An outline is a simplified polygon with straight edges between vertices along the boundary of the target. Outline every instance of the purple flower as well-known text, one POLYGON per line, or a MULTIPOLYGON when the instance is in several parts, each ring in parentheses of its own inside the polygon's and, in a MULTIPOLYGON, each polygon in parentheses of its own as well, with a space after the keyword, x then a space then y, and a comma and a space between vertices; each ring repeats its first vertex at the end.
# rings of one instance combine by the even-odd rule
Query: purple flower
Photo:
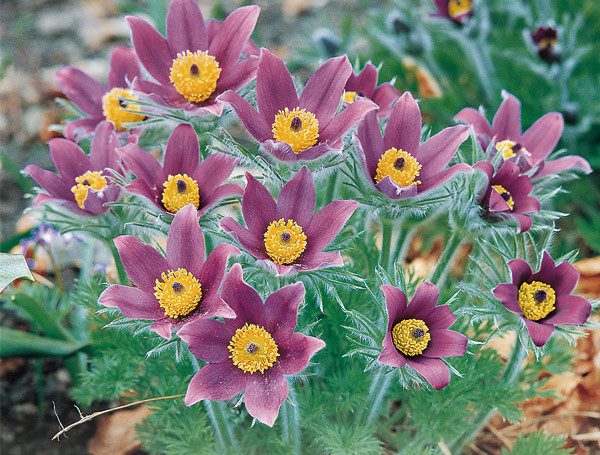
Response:
POLYGON ((562 134, 564 124, 562 114, 555 112, 547 113, 539 119, 525 132, 521 134, 521 106, 520 101, 508 92, 503 92, 504 99, 495 115, 491 126, 485 117, 477 110, 473 108, 465 108, 456 115, 454 119, 472 125, 483 149, 486 150, 491 143, 495 144, 495 149, 502 154, 504 160, 510 160, 516 162, 523 172, 537 168, 532 178, 538 178, 570 169, 578 169, 587 173, 591 172, 591 167, 586 160, 578 156, 570 156, 562 157, 552 161, 545 161, 556 146, 562 134))
MULTIPOLYGON (((208 40, 210 43, 220 31, 223 25, 223 21, 219 21, 215 19, 209 19, 206 25, 208 40)), ((248 39, 245 46, 242 51, 240 55, 240 59, 245 59, 249 56, 253 56, 260 57, 260 51, 251 39, 248 39)))
POLYGON ((561 58, 560 46, 558 42, 558 32, 556 28, 550 26, 546 27, 542 26, 531 32, 531 38, 537 49, 538 54, 540 58, 549 63, 559 62, 561 58))
POLYGON ((281 189, 277 203, 267 189, 250 174, 246 174, 247 184, 242 201, 242 213, 247 228, 243 227, 232 218, 226 217, 221 222, 221 227, 233 235, 244 248, 257 259, 267 261, 274 266, 278 274, 282 275, 295 270, 311 270, 331 266, 343 266, 343 260, 340 253, 322 251, 337 235, 358 205, 356 201, 342 200, 334 201, 315 213, 316 196, 312 173, 303 166, 300 171, 281 189))
POLYGON ((149 327, 164 338, 169 339, 173 329, 177 330, 190 321, 211 316, 224 317, 234 317, 233 311, 227 306, 218 293, 225 271, 228 257, 239 253, 238 249, 228 244, 219 244, 205 260, 205 242, 203 233, 198 224, 195 207, 188 205, 179 211, 172 222, 167 241, 166 258, 155 249, 132 236, 119 236, 114 241, 125 270, 135 287, 120 285, 111 285, 99 297, 99 304, 109 307, 116 307, 129 319, 146 319, 156 321, 149 327))
POLYGON ((521 259, 514 259, 508 263, 512 277, 512 283, 504 283, 497 286, 493 291, 494 296, 511 312, 521 316, 534 343, 539 347, 544 346, 554 331, 555 326, 560 324, 577 325, 585 323, 591 314, 591 303, 582 296, 572 295, 579 278, 579 273, 569 262, 564 262, 557 266, 549 254, 544 252, 540 269, 537 273, 533 273, 529 264, 521 259))
POLYGON ((526 175, 520 173, 520 169, 516 164, 505 161, 496 173, 492 164, 486 161, 477 163, 475 167, 482 170, 488 178, 488 184, 480 204, 484 208, 486 217, 493 221, 507 217, 514 217, 520 225, 520 232, 527 232, 532 227, 532 219, 527 213, 540 212, 540 203, 536 198, 529 196, 533 188, 531 181, 526 175))
POLYGON ((106 169, 119 170, 119 158, 115 148, 119 145, 112 123, 103 120, 96 127, 89 156, 73 141, 60 138, 49 140, 49 146, 52 159, 59 174, 48 171, 34 165, 30 165, 25 168, 24 172, 33 178, 48 194, 40 193, 35 197, 34 207, 49 202, 55 202, 78 214, 85 215, 98 215, 106 212, 110 207, 104 204, 118 200, 120 189, 112 180, 106 169))
POLYGON ((414 197, 441 185, 457 172, 471 170, 470 166, 460 163, 443 170, 455 154, 460 144, 466 140, 469 134, 467 126, 448 127, 421 144, 421 114, 418 104, 409 92, 405 92, 394 105, 382 138, 376 114, 370 112, 359 125, 357 135, 362 153, 363 164, 369 180, 377 189, 392 199, 397 199, 414 197))
POLYGON ((124 124, 139 122, 145 119, 144 115, 126 111, 122 108, 130 110, 140 110, 134 105, 128 105, 119 98, 136 99, 129 89, 129 85, 136 77, 140 77, 141 73, 138 60, 133 49, 122 47, 116 47, 111 54, 107 84, 103 85, 79 69, 69 66, 63 68, 56 73, 56 84, 69 100, 85 114, 87 118, 71 121, 65 126, 64 133, 65 137, 76 141, 90 134, 100 122, 106 119, 112 122, 117 131, 133 134, 130 140, 137 141, 137 130, 130 131, 124 124))
POLYGON ((472 0, 432 0, 437 10, 434 16, 443 17, 448 19, 459 25, 464 24, 471 16, 473 12, 473 4, 472 0))
POLYGON ((201 162, 199 144, 194 130, 190 125, 182 124, 174 129, 168 141, 162 167, 154 157, 135 144, 129 144, 119 150, 124 163, 138 177, 126 187, 127 191, 142 195, 151 201, 163 212, 173 214, 188 204, 192 204, 198 211, 199 218, 219 201, 228 196, 236 194, 243 194, 243 190, 236 184, 223 184, 236 166, 236 160, 221 154, 213 154, 201 162))
POLYGON ((257 6, 249 6, 236 9, 220 24, 209 26, 205 22, 199 7, 194 0, 172 0, 167 15, 167 35, 166 39, 144 20, 129 15, 126 19, 131 29, 134 47, 142 64, 156 82, 149 81, 138 78, 133 85, 135 89, 148 94, 158 103, 178 109, 183 109, 197 115, 213 114, 218 116, 222 115, 223 103, 216 99, 222 93, 228 90, 238 90, 254 78, 258 61, 257 57, 252 55, 240 58, 247 48, 249 38, 254 29, 261 9, 257 6))
POLYGON ((220 99, 231 104, 248 131, 267 151, 280 160, 285 161, 312 160, 334 149, 340 149, 343 145, 342 135, 362 118, 364 114, 377 108, 376 104, 366 99, 357 100, 336 115, 345 85, 352 71, 351 65, 346 57, 337 57, 328 60, 310 77, 299 98, 290 74, 283 61, 266 49, 262 49, 256 83, 256 92, 258 111, 239 95, 231 91, 222 95, 220 99))
POLYGON ((392 104, 400 96, 398 92, 391 83, 385 83, 377 86, 378 76, 378 71, 372 63, 367 63, 362 71, 355 75, 352 72, 345 85, 343 99, 347 105, 353 103, 356 99, 365 98, 369 99, 379 106, 377 113, 378 118, 383 118, 388 116, 392 108, 392 104))
POLYGON ((381 364, 393 367, 403 367, 407 364, 419 373, 437 390, 443 388, 449 384, 450 374, 448 367, 440 358, 444 357, 461 356, 465 354, 468 340, 465 335, 448 329, 456 320, 448 305, 436 306, 439 298, 439 290, 435 284, 424 282, 418 286, 409 306, 405 294, 398 288, 389 285, 385 285, 381 287, 385 297, 388 316, 388 324, 382 350, 378 360, 381 364))
POLYGON ((188 388, 184 403, 188 406, 205 399, 214 400, 227 400, 244 391, 244 403, 249 414, 264 424, 272 426, 277 418, 279 408, 288 395, 288 386, 285 376, 298 374, 305 369, 313 355, 326 345, 322 340, 294 332, 297 322, 298 307, 304 298, 305 292, 302 282, 286 286, 268 296, 264 304, 258 293, 243 281, 241 266, 235 264, 224 280, 222 298, 232 308, 236 315, 235 319, 227 319, 223 322, 211 319, 201 319, 185 325, 177 334, 188 343, 190 351, 198 358, 208 363, 193 376, 188 388))

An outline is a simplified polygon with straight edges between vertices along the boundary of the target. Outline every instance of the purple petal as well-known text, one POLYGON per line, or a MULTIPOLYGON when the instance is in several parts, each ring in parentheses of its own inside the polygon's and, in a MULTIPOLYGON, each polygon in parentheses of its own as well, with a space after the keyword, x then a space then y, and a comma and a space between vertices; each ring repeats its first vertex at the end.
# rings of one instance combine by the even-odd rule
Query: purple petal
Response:
POLYGON ((495 297, 510 311, 521 316, 522 312, 518 303, 518 287, 513 284, 509 283, 504 283, 497 285, 492 292, 495 297))
POLYGON ((591 305, 589 301, 583 297, 578 295, 558 295, 557 300, 556 309, 552 316, 545 319, 544 323, 553 325, 560 324, 580 325, 585 323, 591 315, 591 305))
POLYGON ((357 208, 358 204, 356 201, 342 200, 332 202, 324 207, 315 214, 306 230, 307 240, 307 254, 320 251, 326 247, 335 237, 341 230, 357 208))
POLYGON ((474 170, 470 166, 464 163, 456 164, 445 170, 436 174, 432 175, 422 179, 422 183, 417 185, 418 193, 420 194, 442 185, 448 180, 453 177, 456 173, 461 172, 466 172, 474 170))
POLYGON ((294 284, 288 285, 283 287, 269 295, 265 301, 264 310, 265 329, 273 336, 277 339, 286 339, 294 330, 296 326, 299 306, 303 300, 305 295, 305 290, 302 281, 294 284))
POLYGON ((385 178, 375 185, 376 188, 391 199, 395 199, 410 198, 416 196, 418 191, 418 184, 413 184, 407 187, 402 187, 398 185, 387 175, 385 178))
POLYGON ((194 376, 189 384, 185 398, 185 402, 186 406, 190 406, 204 399, 215 400, 227 400, 233 397, 243 390, 249 378, 242 371, 233 365, 229 360, 218 363, 210 363, 201 368, 194 376))
MULTIPOLYGON (((554 284, 554 278, 558 275, 555 262, 547 251, 544 251, 542 255, 542 259, 539 271, 532 275, 531 280, 536 280, 544 282, 548 284, 554 284)), ((578 273, 573 287, 566 292, 568 294, 574 289, 576 282, 578 278, 578 273)))
POLYGON ((147 22, 139 18, 127 15, 126 20, 131 30, 133 44, 137 55, 140 61, 147 71, 158 81, 166 85, 170 85, 170 68, 175 57, 171 52, 167 41, 147 22))
POLYGON ((203 198, 201 198, 198 216, 201 217, 211 208, 218 202, 227 197, 237 195, 243 195, 244 191, 238 185, 234 184, 226 184, 219 187, 211 193, 203 198))
POLYGON ((226 320, 225 322, 232 327, 239 327, 246 322, 264 326, 263 309, 263 303, 259 294, 243 280, 243 273, 240 264, 235 264, 227 274, 223 283, 223 290, 221 296, 228 306, 236 313, 236 320, 226 320))
POLYGON ((250 174, 246 173, 247 184, 242 201, 242 212, 247 228, 256 235, 263 235, 266 231, 268 225, 276 219, 276 205, 275 201, 265 186, 264 186, 250 174))
POLYGON ((173 319, 166 317, 165 318, 159 319, 150 325, 150 329, 166 340, 170 340, 172 335, 173 327, 173 319))
POLYGON ((69 190, 73 185, 67 182, 54 173, 34 165, 28 165, 23 171, 30 176, 46 191, 52 196, 68 200, 73 200, 73 193, 69 190))
POLYGON ((572 293, 576 286, 580 276, 580 272, 567 262, 564 262, 559 265, 553 271, 552 277, 549 284, 553 287, 557 295, 567 295, 572 293))
POLYGON ((265 122, 274 122, 276 116, 279 110, 283 110, 286 107, 291 110, 299 106, 299 102, 295 87, 290 73, 282 60, 267 49, 262 48, 261 51, 260 63, 258 68, 256 84, 256 92, 258 109, 265 122))
POLYGON ((89 190, 84 203, 84 209, 96 215, 104 213, 110 208, 104 204, 116 201, 120 194, 120 187, 116 185, 112 184, 99 191, 89 190))
POLYGON ((312 173, 304 165, 297 174, 283 186, 279 194, 276 208, 275 219, 292 219, 305 229, 309 226, 313 216, 316 200, 316 195, 312 173))
POLYGON ((340 267, 344 265, 341 254, 337 252, 311 252, 310 254, 304 253, 297 262, 296 267, 300 270, 309 271, 329 267, 340 267))
POLYGON ((562 115, 555 112, 546 114, 534 123, 521 137, 521 144, 530 152, 532 156, 526 158, 532 165, 546 159, 556 146, 562 134, 564 124, 562 115))
POLYGON ((220 225, 223 230, 231 234, 242 246, 246 250, 255 257, 259 259, 266 259, 267 257, 264 245, 263 234, 252 232, 243 227, 232 218, 230 217, 222 218, 220 225))
POLYGON ((254 108, 250 103, 233 91, 228 91, 221 95, 219 99, 230 104, 233 107, 242 123, 249 133, 251 135, 257 140, 261 142, 265 141, 272 137, 272 132, 270 127, 259 113, 254 108))
POLYGON ((367 63, 361 72, 355 75, 351 73, 345 85, 345 90, 348 91, 362 92, 363 96, 371 98, 376 86, 378 77, 378 71, 372 63, 367 63))
POLYGON ((405 92, 395 104, 392 109, 389 120, 386 126, 383 138, 384 140, 384 148, 387 150, 393 148, 401 149, 413 155, 417 152, 421 136, 421 113, 418 105, 416 101, 409 92, 405 92))
POLYGON ((172 55, 187 51, 195 52, 199 50, 204 51, 208 48, 208 41, 204 18, 198 5, 195 0, 173 0, 170 5, 167 16, 166 23, 168 44, 171 51, 172 55))
POLYGON ((315 71, 308 81, 304 88, 300 97, 300 107, 315 114, 320 124, 327 125, 338 108, 346 81, 352 72, 351 66, 346 56, 342 56, 329 59, 315 71))
POLYGON ((458 148, 469 136, 469 129, 465 124, 452 127, 446 128, 437 134, 431 137, 419 146, 417 154, 415 156, 419 163, 423 165, 420 176, 423 180, 437 173, 448 164, 456 152, 458 148))
POLYGON ((457 318, 452 312, 448 305, 443 305, 441 306, 437 306, 427 318, 426 323, 431 331, 438 330, 447 329, 455 322, 457 318))
POLYGON ((154 295, 146 292, 140 289, 121 285, 111 285, 101 294, 98 300, 98 304, 108 307, 118 307, 125 317, 135 319, 145 319, 156 320, 164 317, 164 313, 154 295))
POLYGON ((488 209, 491 212, 510 212, 511 209, 507 202, 503 198, 497 191, 494 190, 490 192, 490 196, 489 200, 488 209))
POLYGON ((450 373, 448 368, 442 360, 418 356, 417 357, 408 359, 407 361, 409 365, 425 378, 425 379, 434 389, 439 390, 447 386, 450 381, 450 373))
POLYGON ((278 370, 281 374, 288 375, 292 375, 297 374, 304 370, 315 353, 325 347, 325 343, 320 339, 308 336, 301 333, 292 333, 278 344, 280 356, 277 363, 278 370))
POLYGON ((288 385, 285 379, 280 375, 252 375, 247 384, 244 393, 244 402, 247 410, 250 415, 268 426, 272 426, 277 418, 280 407, 287 397, 288 393, 288 385))
POLYGON ((231 245, 222 243, 215 247, 209 255, 198 276, 202 286, 203 295, 211 295, 217 293, 218 290, 221 284, 229 256, 240 254, 240 251, 235 247, 231 245))
MULTIPOLYGON (((211 295, 202 298, 199 310, 195 316, 198 317, 217 317, 221 318, 232 319, 236 317, 235 313, 225 302, 221 297, 213 292, 211 295)), ((220 285, 221 281, 220 279, 217 286, 220 285)))
POLYGON ((198 139, 192 126, 187 124, 181 124, 174 129, 169 138, 166 148, 163 166, 166 174, 170 175, 183 174, 192 175, 198 166, 200 153, 198 139))
MULTIPOLYGON (((167 241, 167 260, 169 269, 175 270, 183 268, 199 279, 204 264, 205 256, 205 242, 204 235, 198 223, 197 211, 193 205, 189 204, 179 210, 172 221, 167 241)), ((202 283, 203 291, 204 292, 204 283, 202 283)))
POLYGON ((436 307, 439 297, 439 289, 435 284, 425 281, 418 286, 411 300, 404 317, 408 319, 413 317, 420 319, 426 319, 436 307))
POLYGON ((238 62, 228 68, 226 72, 222 72, 217 84, 215 91, 215 93, 222 93, 228 90, 237 91, 255 78, 259 62, 259 59, 256 55, 238 62))
POLYGON ((201 195, 209 195, 217 189, 230 175, 237 163, 237 160, 231 157, 218 153, 213 153, 199 164, 198 168, 194 173, 194 178, 198 183, 201 195))
POLYGON ((110 59, 108 79, 108 87, 111 88, 117 87, 122 88, 127 88, 132 81, 137 77, 141 77, 141 73, 138 60, 134 50, 126 47, 118 46, 112 51, 110 59))
POLYGON ((334 116, 321 132, 318 139, 323 142, 335 142, 347 131, 351 128, 366 114, 377 109, 377 105, 368 99, 359 99, 347 106, 338 114, 334 116))
POLYGON ((520 230, 518 231, 522 233, 526 232, 532 227, 533 221, 531 217, 527 215, 518 214, 514 214, 513 217, 517 220, 520 230))
POLYGON ((422 355, 425 357, 433 358, 459 356, 465 355, 468 341, 467 337, 462 334, 455 331, 447 330, 431 330, 430 332, 431 338, 427 347, 422 355))
POLYGON ((521 136, 521 105, 519 100, 507 92, 502 93, 505 97, 494 117, 492 125, 493 135, 495 135, 497 141, 500 141, 508 139, 518 142, 521 136))
POLYGON ((98 123, 104 120, 104 116, 100 117, 85 118, 68 122, 65 126, 63 133, 64 137, 75 142, 79 142, 83 138, 89 136, 94 130, 98 123))
POLYGON ((508 265, 511 272, 512 280, 513 285, 518 288, 523 282, 528 281, 532 274, 531 266, 528 263, 521 259, 515 259, 508 262, 508 265))
POLYGON ((567 156, 543 163, 543 167, 539 171, 535 173, 534 178, 540 178, 549 175, 559 173, 566 170, 576 169, 582 171, 587 174, 591 173, 592 169, 588 161, 579 156, 567 156))
POLYGON ((358 126, 357 137, 360 143, 360 147, 364 155, 369 177, 371 180, 376 173, 378 162, 385 150, 384 143, 378 121, 377 116, 375 112, 369 112, 364 118, 358 126))
POLYGON ((178 331, 178 336, 189 345, 190 352, 196 357, 207 362, 215 363, 228 360, 230 354, 228 346, 234 334, 235 330, 227 326, 222 322, 206 318, 202 318, 186 324, 178 331))
POLYGON ((321 143, 309 148, 298 154, 294 153, 291 147, 287 143, 267 140, 261 146, 276 158, 284 162, 313 160, 333 150, 337 147, 343 145, 342 141, 331 144, 321 143))
POLYGON ((105 87, 85 73, 73 67, 66 67, 61 69, 56 73, 55 80, 58 87, 75 105, 85 113, 93 117, 103 117, 102 98, 106 91, 105 87))
POLYGON ((541 347, 545 345, 551 336, 554 331, 554 327, 553 325, 538 323, 527 318, 523 318, 530 336, 536 346, 541 347))
POLYGON ((388 316, 387 332, 391 331, 394 324, 398 322, 402 315, 407 310, 407 299, 405 294, 398 288, 388 285, 382 285, 381 289, 384 294, 388 316))
POLYGON ((138 179, 142 181, 151 189, 155 188, 162 193, 162 184, 166 177, 163 169, 156 159, 152 155, 141 148, 136 144, 128 144, 118 150, 126 167, 135 174, 138 179))
POLYGON ((394 86, 389 83, 384 83, 376 89, 371 99, 374 102, 378 105, 380 109, 377 113, 378 118, 382 118, 386 117, 391 113, 392 107, 392 103, 398 99, 400 95, 394 86))
POLYGON ((104 121, 99 123, 95 130, 91 145, 91 151, 89 157, 92 168, 98 170, 102 170, 106 168, 111 168, 118 171, 119 170, 118 166, 119 158, 116 148, 120 145, 118 138, 116 137, 114 127, 112 123, 108 121, 104 121))
POLYGON ((113 239, 124 267, 130 280, 139 288, 149 293, 153 294, 156 279, 159 279, 162 273, 167 271, 168 267, 166 259, 156 250, 149 245, 143 243, 136 237, 125 235, 113 239))
POLYGON ((492 129, 488 121, 477 109, 471 108, 463 108, 454 118, 455 121, 461 121, 473 126, 476 134, 482 134, 491 137, 493 136, 492 129))
POLYGON ((474 167, 475 168, 480 170, 484 172, 488 178, 489 182, 492 178, 495 171, 494 166, 489 162, 485 161, 481 161, 477 163, 476 163, 474 167))
POLYGON ((126 185, 125 188, 127 192, 143 196, 149 200, 158 208, 163 212, 167 213, 159 202, 160 196, 156 190, 150 188, 145 182, 140 179, 135 179, 134 181, 126 185))
POLYGON ((378 362, 384 365, 392 367, 403 367, 406 363, 406 359, 395 347, 393 343, 392 337, 389 330, 384 339, 382 344, 383 348, 378 358, 378 362))
POLYGON ((77 144, 65 139, 57 138, 49 141, 49 145, 51 156, 57 170, 62 178, 75 184, 75 178, 90 170, 92 166, 88 158, 77 144))

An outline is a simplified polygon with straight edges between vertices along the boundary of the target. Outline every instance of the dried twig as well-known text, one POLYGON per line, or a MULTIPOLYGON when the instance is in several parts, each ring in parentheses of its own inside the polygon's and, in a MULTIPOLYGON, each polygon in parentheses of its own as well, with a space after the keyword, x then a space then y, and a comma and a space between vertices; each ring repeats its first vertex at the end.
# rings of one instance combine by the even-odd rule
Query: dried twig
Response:
POLYGON ((80 416, 80 420, 71 424, 66 427, 64 427, 55 411, 55 414, 59 423, 61 430, 53 436, 52 440, 58 440, 60 436, 71 430, 73 428, 83 423, 90 421, 98 416, 119 410, 151 402, 180 398, 184 397, 185 393, 176 395, 159 397, 141 400, 101 411, 95 412, 86 416, 83 415, 77 406, 74 407, 78 410, 80 416))
POLYGON ((514 430, 518 429, 520 430, 545 421, 550 420, 574 417, 583 417, 593 419, 600 419, 600 413, 591 411, 580 411, 578 412, 572 412, 566 413, 552 414, 541 416, 537 418, 528 420, 508 426, 498 431, 502 433, 508 433, 514 430))
POLYGON ((501 443, 509 450, 513 449, 512 448, 512 444, 502 433, 502 432, 497 429, 493 426, 488 424, 487 428, 497 439, 501 441, 501 443))

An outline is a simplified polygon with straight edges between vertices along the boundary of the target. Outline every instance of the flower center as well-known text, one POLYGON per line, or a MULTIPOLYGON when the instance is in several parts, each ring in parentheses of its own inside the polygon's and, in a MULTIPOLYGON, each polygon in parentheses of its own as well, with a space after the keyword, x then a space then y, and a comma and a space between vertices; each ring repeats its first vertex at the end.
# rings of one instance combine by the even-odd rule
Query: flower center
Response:
POLYGON ((406 187, 415 184, 419 184, 422 182, 416 179, 420 173, 422 166, 411 154, 401 149, 391 148, 385 152, 379 160, 377 167, 376 174, 374 178, 376 183, 380 182, 386 177, 390 177, 398 186, 406 187))
POLYGON ((130 104, 121 98, 132 100, 138 100, 131 91, 123 88, 113 88, 102 97, 103 114, 105 118, 114 124, 116 130, 122 131, 129 128, 123 124, 140 122, 146 119, 144 115, 132 111, 140 111, 141 107, 135 104, 130 104))
POLYGON ((401 321, 394 326, 392 330, 392 340, 395 347, 402 353, 408 356, 415 356, 420 354, 426 349, 431 338, 431 334, 429 333, 429 329, 423 320, 417 319, 407 319, 401 321))
POLYGON ((343 97, 344 102, 349 104, 353 103, 356 99, 358 95, 357 92, 353 91, 345 91, 343 97))
POLYGON ((235 365, 245 373, 253 374, 258 371, 262 373, 273 366, 279 354, 277 345, 274 339, 264 328, 254 324, 250 324, 246 323, 243 327, 237 329, 229 344, 228 348, 231 354, 230 357, 235 365))
POLYGON ((500 142, 496 143, 495 147, 497 151, 501 153, 504 160, 508 160, 517 156, 519 153, 527 155, 531 155, 523 145, 509 140, 505 140, 500 142))
POLYGON ((276 263, 282 265, 291 264, 306 250, 307 238, 302 229, 295 221, 290 219, 286 220, 282 219, 272 222, 268 227, 264 235, 264 242, 266 251, 270 258, 276 263))
POLYGON ((472 0, 450 0, 448 4, 448 13, 451 18, 455 19, 463 15, 470 13, 472 10, 472 0))
POLYGON ((537 44, 540 49, 547 49, 555 46, 559 43, 558 42, 557 38, 551 37, 547 37, 545 38, 541 38, 537 44))
POLYGON ((166 273, 162 272, 160 280, 156 279, 154 288, 155 292, 154 295, 163 309, 166 316, 173 318, 183 317, 186 316, 196 309, 202 297, 202 290, 200 282, 189 272, 185 268, 180 268, 175 271, 169 269, 166 273))
POLYGON ((509 206, 511 211, 514 209, 515 202, 510 192, 505 188, 501 185, 493 185, 492 187, 502 198, 508 205, 509 206))
POLYGON ((176 54, 178 58, 174 59, 170 71, 170 80, 177 91, 188 100, 194 102, 202 102, 209 98, 215 91, 221 72, 219 64, 213 56, 209 55, 207 51, 197 51, 193 53, 189 51, 176 54))
POLYGON ((177 213, 180 209, 189 204, 193 204, 198 209, 200 202, 199 188, 197 182, 186 174, 178 174, 174 175, 169 175, 168 179, 163 184, 164 188, 162 198, 162 203, 166 210, 172 213, 177 213))
POLYGON ((317 118, 313 113, 309 112, 304 109, 296 108, 292 110, 286 109, 280 110, 276 116, 272 128, 273 136, 275 140, 288 143, 294 152, 298 154, 311 147, 317 143, 319 132, 319 124, 317 118))
POLYGON ((102 171, 89 171, 75 178, 76 184, 71 189, 72 192, 79 207, 82 209, 84 208, 84 203, 87 198, 88 192, 91 189, 97 191, 99 191, 107 187, 107 181, 102 175, 102 171))
POLYGON ((518 294, 518 303, 525 317, 530 320, 536 321, 542 319, 552 312, 555 308, 556 296, 554 289, 547 284, 537 281, 533 281, 530 283, 524 283, 520 286, 518 294))

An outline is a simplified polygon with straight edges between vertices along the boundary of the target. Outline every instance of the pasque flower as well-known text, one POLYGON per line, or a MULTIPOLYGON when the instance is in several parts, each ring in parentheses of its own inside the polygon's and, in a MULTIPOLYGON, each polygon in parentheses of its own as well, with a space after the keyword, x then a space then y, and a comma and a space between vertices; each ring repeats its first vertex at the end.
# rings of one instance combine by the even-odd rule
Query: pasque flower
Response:
POLYGON ((514 259, 508 263, 512 277, 512 282, 498 285, 493 291, 494 296, 511 312, 520 316, 524 322, 531 337, 536 346, 540 347, 546 344, 554 331, 556 325, 579 325, 585 323, 591 314, 591 303, 583 297, 571 294, 578 283, 579 273, 569 262, 563 262, 557 266, 549 254, 544 251, 540 270, 534 274, 529 264, 521 259, 514 259))
POLYGON ((295 375, 305 369, 313 355, 326 345, 322 340, 295 332, 298 308, 306 293, 301 282, 286 286, 268 296, 264 303, 258 293, 243 281, 242 268, 236 263, 224 279, 222 298, 235 313, 235 319, 226 319, 222 322, 212 319, 203 319, 188 323, 177 334, 188 343, 191 354, 208 363, 193 376, 188 388, 184 403, 188 406, 205 399, 214 400, 228 400, 243 391, 244 403, 249 414, 264 424, 272 426, 276 420, 280 406, 288 395, 288 385, 284 376, 295 375))
POLYGON ((546 27, 542 26, 531 32, 531 38, 537 49, 539 57, 549 63, 554 63, 560 61, 561 57, 561 53, 558 38, 558 33, 557 29, 551 26, 546 27))
POLYGON ((276 268, 278 274, 285 274, 293 270, 312 270, 329 266, 343 266, 343 261, 340 253, 322 251, 336 236, 356 209, 357 201, 339 200, 330 203, 314 214, 316 198, 313 176, 305 166, 287 183, 282 187, 277 203, 267 189, 250 174, 246 174, 247 184, 242 201, 242 212, 246 225, 246 229, 232 218, 226 217, 221 222, 221 228, 232 234, 249 253, 259 260, 266 260, 276 268))
POLYGON ((129 144, 119 150, 124 163, 138 178, 126 186, 127 191, 141 195, 152 201, 162 212, 174 214, 189 203, 198 210, 198 217, 202 215, 219 201, 228 196, 244 193, 238 185, 223 183, 230 175, 236 164, 236 160, 216 152, 201 162, 198 139, 191 125, 183 124, 174 129, 167 143, 163 165, 136 144, 129 144))
POLYGON ((547 113, 539 119, 522 134, 521 129, 521 105, 519 100, 508 92, 503 92, 504 99, 493 119, 492 126, 479 111, 473 108, 466 108, 462 110, 455 116, 455 120, 464 122, 472 125, 481 145, 485 151, 492 142, 496 151, 502 154, 503 159, 516 162, 524 173, 534 167, 533 179, 571 169, 578 169, 587 173, 591 172, 591 167, 586 160, 578 156, 567 156, 550 161, 546 160, 556 146, 562 134, 564 125, 563 116, 556 112, 547 113))
POLYGON ((249 38, 254 29, 260 10, 258 6, 241 7, 232 12, 221 24, 215 23, 209 27, 205 21, 198 5, 194 0, 172 0, 167 15, 167 35, 166 39, 149 24, 140 18, 129 16, 126 19, 131 29, 133 44, 141 63, 156 82, 139 79, 135 80, 134 88, 148 94, 158 103, 178 109, 190 111, 197 115, 213 114, 221 115, 224 105, 216 99, 220 94, 228 90, 238 90, 254 78, 258 61, 257 57, 246 53, 249 38))
POLYGON ((70 101, 85 114, 86 118, 68 122, 65 127, 64 132, 65 137, 77 141, 81 138, 92 133, 98 124, 105 119, 112 122, 116 130, 122 132, 131 132, 125 124, 139 122, 145 119, 144 115, 129 111, 139 110, 138 106, 125 102, 121 98, 137 99, 130 89, 130 84, 136 77, 140 77, 141 73, 138 60, 134 51, 124 47, 118 47, 113 50, 110 59, 108 78, 106 85, 100 83, 81 70, 70 66, 64 67, 56 73, 56 83, 61 91, 65 94, 70 101))
POLYGON ((421 143, 421 114, 418 104, 409 92, 405 92, 394 105, 382 137, 376 114, 370 112, 359 125, 357 135, 360 145, 361 156, 368 179, 377 189, 392 199, 410 198, 440 186, 457 172, 471 170, 471 167, 463 163, 454 165, 447 169, 443 170, 455 154, 460 144, 466 140, 469 133, 467 127, 461 125, 447 128, 421 143))
POLYGON ((346 56, 331 58, 315 71, 298 97, 292 78, 283 61, 266 49, 262 49, 256 82, 256 92, 258 112, 243 98, 231 90, 219 98, 231 104, 249 133, 272 155, 283 161, 312 160, 334 149, 340 149, 343 145, 342 135, 362 118, 364 114, 377 108, 376 104, 366 99, 357 99, 336 115, 345 85, 352 71, 351 66, 346 56))
POLYGON ((98 215, 106 212, 109 208, 106 203, 117 201, 121 189, 112 181, 110 172, 106 169, 119 170, 119 158, 116 149, 119 145, 112 123, 103 120, 96 127, 89 156, 73 141, 61 138, 56 138, 49 141, 50 154, 59 175, 43 169, 35 165, 29 165, 25 168, 24 172, 32 177, 48 194, 40 193, 35 197, 34 207, 49 202, 55 202, 78 214, 85 215, 98 215))
POLYGON ((423 282, 416 290, 411 302, 407 305, 407 296, 398 288, 387 284, 381 287, 385 297, 388 316, 388 322, 386 335, 383 341, 383 348, 378 359, 379 363, 393 367, 403 367, 407 364, 419 373, 437 390, 447 386, 450 380, 450 372, 442 357, 461 356, 465 354, 468 340, 465 336, 448 328, 457 320, 447 305, 437 306, 439 291, 436 285, 429 282, 423 282))
POLYGON ((392 104, 400 95, 390 82, 377 85, 378 77, 378 70, 373 64, 367 63, 363 69, 357 74, 351 73, 344 88, 343 100, 346 105, 353 103, 356 99, 365 98, 369 99, 378 105, 379 109, 377 113, 378 118, 383 118, 388 116, 391 110, 392 104))
POLYGON ((511 162, 504 162, 497 172, 490 162, 479 162, 474 166, 486 173, 488 184, 480 203, 485 212, 484 216, 492 221, 510 217, 514 218, 519 222, 521 232, 527 232, 532 227, 532 219, 527 213, 540 212, 540 203, 536 198, 529 196, 533 188, 531 181, 527 176, 521 173, 519 167, 511 162))
POLYGON ((437 10, 435 15, 437 16, 446 18, 460 25, 466 22, 471 16, 473 12, 473 0, 432 0, 437 10))
POLYGON ((177 330, 186 323, 196 319, 210 316, 227 317, 234 317, 233 311, 225 304, 218 292, 224 275, 228 257, 239 253, 238 249, 228 244, 219 244, 206 259, 204 235, 198 224, 195 206, 189 205, 179 211, 172 222, 167 240, 166 257, 154 248, 133 236, 119 236, 114 241, 120 257, 129 278, 135 286, 111 285, 99 297, 99 304, 109 307, 116 307, 128 318, 154 320, 150 328, 164 338, 169 339, 173 329, 177 330))

